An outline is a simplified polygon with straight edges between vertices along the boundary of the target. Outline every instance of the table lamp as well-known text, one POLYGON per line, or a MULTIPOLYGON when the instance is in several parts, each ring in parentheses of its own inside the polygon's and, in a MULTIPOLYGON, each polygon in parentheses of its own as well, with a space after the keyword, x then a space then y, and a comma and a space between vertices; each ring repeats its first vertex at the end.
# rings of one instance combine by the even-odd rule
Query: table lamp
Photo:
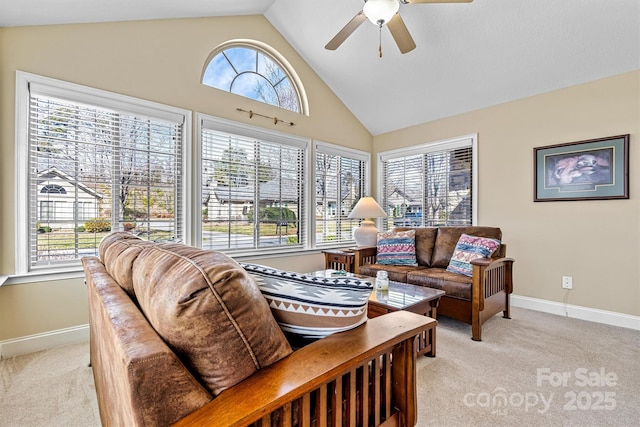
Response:
POLYGON ((377 235, 379 231, 376 227, 374 223, 370 218, 378 218, 387 216, 384 211, 372 197, 367 196, 360 199, 347 217, 351 219, 362 219, 360 226, 354 229, 353 234, 355 241, 358 246, 376 246, 377 242, 377 235))

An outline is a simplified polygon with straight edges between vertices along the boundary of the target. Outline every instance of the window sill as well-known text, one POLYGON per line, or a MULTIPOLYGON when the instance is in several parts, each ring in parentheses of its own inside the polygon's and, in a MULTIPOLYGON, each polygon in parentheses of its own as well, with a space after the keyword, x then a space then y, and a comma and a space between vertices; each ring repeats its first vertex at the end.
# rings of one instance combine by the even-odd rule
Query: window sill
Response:
POLYGON ((302 249, 300 248, 288 250, 281 250, 276 252, 270 253, 262 252, 258 251, 254 252, 235 253, 224 253, 235 260, 256 259, 260 259, 281 258, 290 256, 301 255, 308 255, 317 254, 321 253, 321 248, 316 247, 312 249, 302 249))
POLYGON ((23 274, 4 276, 0 276, 0 286, 21 284, 52 281, 73 279, 84 278, 84 273, 82 267, 78 265, 78 267, 57 271, 50 271, 34 272, 23 274))
MULTIPOLYGON (((8 275, 0 275, 0 286, 52 281, 73 279, 84 278, 83 266, 79 265, 58 270, 36 271, 24 274, 8 275)), ((266 253, 262 252, 230 254, 225 254, 235 260, 258 259, 265 259, 282 258, 287 256, 320 254, 323 250, 332 249, 343 249, 356 246, 354 241, 350 244, 330 245, 320 245, 312 249, 296 249, 280 251, 276 253, 266 253)))

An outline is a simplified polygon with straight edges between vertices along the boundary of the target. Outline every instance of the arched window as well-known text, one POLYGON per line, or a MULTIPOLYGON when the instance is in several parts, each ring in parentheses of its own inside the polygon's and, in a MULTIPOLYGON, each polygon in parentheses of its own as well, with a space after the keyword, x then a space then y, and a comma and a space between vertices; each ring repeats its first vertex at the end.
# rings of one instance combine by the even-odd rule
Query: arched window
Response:
POLYGON ((210 56, 205 66, 202 79, 203 84, 295 112, 307 114, 307 102, 301 84, 294 71, 283 57, 266 45, 253 41, 231 41, 217 47, 210 56))
POLYGON ((40 191, 41 194, 67 194, 66 189, 61 186, 57 184, 49 184, 44 186, 43 186, 41 190, 40 191))

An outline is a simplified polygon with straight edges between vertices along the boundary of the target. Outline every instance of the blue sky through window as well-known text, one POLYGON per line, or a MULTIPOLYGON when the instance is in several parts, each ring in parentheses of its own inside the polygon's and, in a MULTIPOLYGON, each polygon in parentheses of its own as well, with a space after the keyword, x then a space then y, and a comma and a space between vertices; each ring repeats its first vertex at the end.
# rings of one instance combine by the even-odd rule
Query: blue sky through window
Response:
POLYGON ((245 47, 230 47, 216 54, 210 61, 205 70, 202 81, 203 84, 275 106, 296 112, 300 112, 300 108, 297 93, 293 84, 285 71, 271 58, 263 52, 253 48, 245 47))

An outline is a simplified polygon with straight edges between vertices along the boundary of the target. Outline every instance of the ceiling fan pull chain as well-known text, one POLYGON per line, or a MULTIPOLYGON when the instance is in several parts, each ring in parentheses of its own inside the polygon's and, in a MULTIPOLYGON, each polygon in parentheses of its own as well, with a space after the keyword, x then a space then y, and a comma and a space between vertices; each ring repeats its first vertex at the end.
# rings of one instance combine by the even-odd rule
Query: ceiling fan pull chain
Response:
POLYGON ((380 21, 379 26, 379 57, 382 58, 382 53, 381 38, 382 28, 383 24, 382 21, 380 21))

